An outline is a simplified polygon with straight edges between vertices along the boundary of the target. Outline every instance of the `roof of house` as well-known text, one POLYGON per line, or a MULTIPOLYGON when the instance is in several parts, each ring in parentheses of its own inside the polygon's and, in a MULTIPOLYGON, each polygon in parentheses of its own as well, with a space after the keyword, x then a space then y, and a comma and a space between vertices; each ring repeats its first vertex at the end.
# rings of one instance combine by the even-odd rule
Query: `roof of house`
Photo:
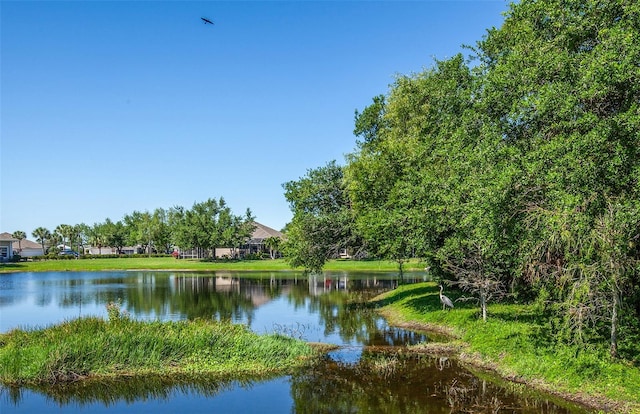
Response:
POLYGON ((21 249, 19 248, 26 249, 37 249, 42 250, 42 245, 39 243, 34 242, 30 240, 24 239, 19 242, 15 240, 12 244, 13 249, 16 250, 21 249))
POLYGON ((7 232, 2 232, 4 233, 0 233, 0 241, 16 241, 17 239, 13 238, 11 234, 7 232))
POLYGON ((256 229, 254 231, 251 238, 261 238, 263 239, 271 237, 284 237, 283 233, 279 231, 269 227, 257 222, 255 222, 256 229))
POLYGON ((253 233, 252 232, 252 237, 250 243, 261 243, 265 239, 272 237, 284 238, 284 234, 281 232, 257 222, 254 223, 256 227, 253 233))

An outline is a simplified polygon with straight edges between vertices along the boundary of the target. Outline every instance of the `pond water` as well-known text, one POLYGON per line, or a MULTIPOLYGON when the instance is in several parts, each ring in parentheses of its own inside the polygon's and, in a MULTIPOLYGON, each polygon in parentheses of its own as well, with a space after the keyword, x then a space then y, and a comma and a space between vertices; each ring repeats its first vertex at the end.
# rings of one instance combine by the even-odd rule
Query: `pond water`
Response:
MULTIPOLYGON (((106 304, 115 301, 134 318, 150 320, 173 320, 208 318, 246 324, 257 333, 277 332, 310 341, 337 344, 339 349, 328 354, 324 363, 294 375, 266 379, 231 378, 227 381, 210 381, 205 378, 170 381, 159 378, 132 379, 98 383, 84 382, 55 387, 33 388, 0 387, 0 413, 59 412, 63 413, 102 412, 161 413, 165 412, 284 413, 449 413, 453 412, 584 413, 584 408, 510 384, 506 384, 486 374, 470 372, 451 359, 411 355, 401 352, 405 345, 444 339, 428 333, 408 331, 391 327, 371 309, 353 305, 354 300, 362 301, 396 287, 400 281, 394 273, 326 273, 319 277, 293 272, 221 272, 201 273, 140 271, 136 272, 80 272, 20 273, 0 275, 0 333, 16 328, 42 327, 81 316, 107 316, 106 304)), ((425 273, 408 273, 402 279, 402 284, 425 281, 425 273)))

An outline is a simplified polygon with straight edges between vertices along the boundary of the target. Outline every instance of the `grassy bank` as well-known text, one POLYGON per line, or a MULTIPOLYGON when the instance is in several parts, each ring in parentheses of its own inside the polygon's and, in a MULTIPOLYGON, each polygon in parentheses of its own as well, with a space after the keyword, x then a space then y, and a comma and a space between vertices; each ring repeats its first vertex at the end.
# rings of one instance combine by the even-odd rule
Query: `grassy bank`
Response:
POLYGON ((254 376, 284 374, 309 362, 316 353, 310 345, 302 341, 279 335, 256 335, 245 326, 212 321, 148 322, 135 321, 119 314, 118 309, 111 308, 109 321, 94 317, 77 319, 40 330, 16 330, 0 335, 0 381, 5 384, 47 384, 87 378, 115 378, 125 376, 158 375, 205 375, 227 379, 240 376, 254 376))
MULTIPOLYGON (((214 261, 206 261, 194 259, 183 259, 177 260, 171 257, 138 257, 134 258, 106 258, 67 260, 48 260, 28 262, 8 263, 0 265, 0 273, 19 272, 66 271, 97 271, 120 270, 168 270, 191 271, 213 271, 217 270, 236 271, 290 271, 303 269, 293 269, 282 259, 270 260, 214 261)), ((325 270, 332 271, 398 271, 398 264, 392 261, 365 261, 343 260, 331 260, 325 265, 325 270)), ((413 261, 403 265, 404 271, 421 270, 425 267, 418 261, 413 261)))
POLYGON ((494 370, 507 379, 528 384, 608 411, 640 413, 640 368, 626 361, 610 359, 606 349, 583 349, 554 343, 546 336, 545 327, 547 322, 540 317, 532 305, 490 305, 489 318, 485 324, 479 317, 478 309, 471 303, 456 302, 456 308, 450 311, 443 311, 439 299, 436 283, 422 283, 403 286, 376 299, 377 304, 382 306, 381 311, 394 324, 412 327, 429 327, 455 335, 454 347, 460 350, 460 358, 465 362, 494 370))

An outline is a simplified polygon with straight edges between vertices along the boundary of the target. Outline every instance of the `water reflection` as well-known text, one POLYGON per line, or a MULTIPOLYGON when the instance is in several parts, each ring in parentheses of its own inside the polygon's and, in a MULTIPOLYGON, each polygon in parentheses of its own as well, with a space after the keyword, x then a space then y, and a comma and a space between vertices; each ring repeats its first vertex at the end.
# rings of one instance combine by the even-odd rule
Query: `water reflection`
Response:
POLYGON ((287 376, 276 379, 265 381, 237 380, 229 381, 208 381, 204 379, 181 383, 168 383, 164 380, 156 378, 141 380, 128 379, 116 382, 104 382, 100 384, 74 384, 65 387, 36 390, 28 389, 8 389, 0 387, 0 412, 5 413, 39 413, 48 412, 89 413, 93 414, 121 412, 134 413, 146 413, 153 412, 154 414, 183 412, 264 413, 292 413, 292 403, 288 392, 289 382, 287 376))
MULTIPOLYGON (((160 378, 131 379, 98 383, 84 382, 57 387, 34 389, 0 387, 0 412, 43 412, 54 408, 66 412, 99 411, 174 412, 180 410, 234 412, 366 412, 370 413, 405 412, 546 412, 551 413, 584 412, 580 407, 556 405, 547 398, 518 393, 474 375, 447 358, 405 356, 395 351, 406 345, 439 339, 430 335, 391 327, 373 310, 363 304, 368 298, 398 286, 395 274, 328 273, 322 276, 308 276, 293 272, 197 273, 149 272, 59 273, 53 272, 0 275, 0 331, 5 332, 16 327, 32 327, 48 325, 79 316, 94 315, 106 317, 106 303, 120 300, 123 308, 137 319, 177 320, 201 318, 245 323, 257 333, 276 332, 310 341, 337 344, 341 348, 328 354, 325 362, 291 376, 268 379, 230 379, 223 381, 204 378, 172 381, 160 378)), ((404 276, 403 283, 424 281, 424 273, 404 276)))
MULTIPOLYGON (((120 301, 123 308, 135 318, 151 320, 209 319, 226 320, 246 324, 259 333, 276 331, 308 340, 330 342, 338 344, 370 344, 372 340, 396 344, 400 338, 393 339, 394 331, 384 331, 386 323, 373 312, 354 308, 351 304, 395 287, 398 282, 393 275, 328 274, 308 277, 301 273, 291 272, 254 272, 238 274, 229 272, 201 273, 151 272, 79 273, 53 273, 27 273, 2 276, 3 286, 0 305, 2 312, 0 331, 7 331, 15 327, 44 326, 75 317, 89 315, 106 316, 106 304, 112 301, 120 301)), ((419 275, 409 281, 423 280, 423 275, 419 275)), ((424 336, 414 338, 413 343, 424 340, 424 336)))
POLYGON ((174 412, 185 409, 186 402, 198 411, 229 412, 362 413, 505 413, 509 412, 562 414, 585 412, 577 406, 562 405, 524 390, 498 386, 488 380, 473 375, 450 359, 410 355, 371 348, 365 351, 357 364, 346 364, 330 360, 315 365, 288 377, 269 379, 239 379, 224 381, 206 378, 169 380, 165 378, 126 379, 115 381, 83 382, 31 390, 14 388, 1 389, 3 406, 22 412, 25 407, 45 409, 56 407, 74 412, 109 408, 116 411, 126 407, 127 411, 144 412, 161 404, 164 412, 174 412))
POLYGON ((169 400, 177 394, 195 394, 204 397, 213 397, 220 393, 236 387, 250 388, 256 381, 264 381, 266 378, 252 379, 239 379, 223 381, 219 379, 201 378, 170 379, 152 376, 143 378, 127 378, 116 380, 94 381, 85 381, 30 389, 15 387, 8 387, 2 388, 3 398, 14 407, 19 405, 34 392, 41 394, 54 405, 62 407, 69 405, 80 406, 87 406, 98 404, 109 407, 122 403, 132 404, 136 402, 152 400, 169 400))
POLYGON ((523 413, 562 413, 583 412, 580 407, 559 405, 535 395, 520 391, 509 390, 473 375, 450 359, 373 351, 365 351, 357 364, 346 364, 330 360, 310 370, 291 377, 291 389, 296 413, 451 413, 455 412, 476 413, 514 412, 523 413))

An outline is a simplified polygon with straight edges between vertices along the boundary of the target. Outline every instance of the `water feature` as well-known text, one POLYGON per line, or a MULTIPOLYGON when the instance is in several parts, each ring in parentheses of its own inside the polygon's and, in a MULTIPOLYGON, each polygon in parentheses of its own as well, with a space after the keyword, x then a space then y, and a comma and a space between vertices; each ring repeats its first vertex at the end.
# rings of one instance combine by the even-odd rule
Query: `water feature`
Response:
MULTIPOLYGON (((371 413, 402 412, 536 412, 560 413, 587 412, 582 408, 529 391, 519 386, 504 384, 485 374, 471 372, 446 357, 435 358, 398 352, 404 345, 441 339, 428 333, 408 331, 391 327, 371 309, 353 304, 398 286, 398 276, 388 273, 327 273, 322 276, 308 276, 293 272, 194 273, 146 272, 24 273, 0 275, 0 333, 18 327, 41 327, 79 316, 95 315, 106 317, 106 304, 116 300, 133 318, 152 320, 175 320, 199 318, 223 319, 245 324, 258 333, 278 332, 310 341, 336 344, 341 347, 328 355, 324 363, 294 375, 267 379, 235 378, 222 382, 204 378, 169 381, 163 378, 125 379, 104 383, 83 382, 44 388, 0 388, 0 413, 19 413, 52 411, 69 413, 92 412, 175 412, 179 410, 194 412, 249 412, 272 413, 366 412, 371 413)), ((403 284, 424 281, 423 272, 403 276, 403 284)))

